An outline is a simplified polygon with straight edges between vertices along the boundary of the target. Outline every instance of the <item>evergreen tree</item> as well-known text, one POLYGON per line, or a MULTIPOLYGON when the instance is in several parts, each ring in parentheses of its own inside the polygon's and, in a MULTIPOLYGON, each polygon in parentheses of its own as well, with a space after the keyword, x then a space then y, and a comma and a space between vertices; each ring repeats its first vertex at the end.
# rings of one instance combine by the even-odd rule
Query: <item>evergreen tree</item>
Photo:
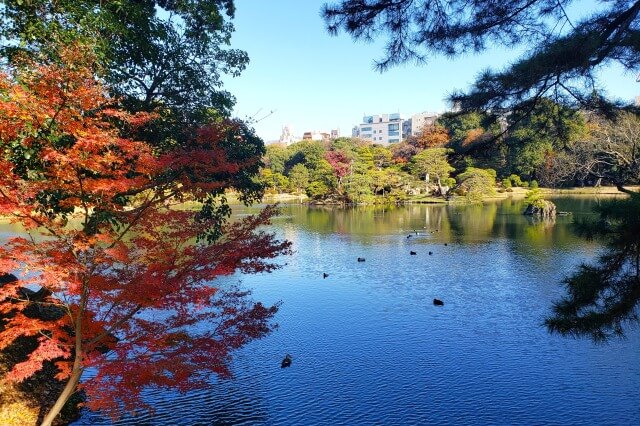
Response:
POLYGON ((567 14, 568 7, 580 3, 574 0, 513 0, 508 2, 494 1, 442 0, 342 0, 336 4, 324 6, 323 13, 329 32, 335 34, 342 29, 357 39, 370 39, 384 34, 388 35, 385 56, 376 65, 381 70, 409 61, 426 62, 431 54, 440 54, 452 57, 471 52, 479 52, 491 45, 510 47, 525 44, 530 47, 526 55, 502 71, 485 71, 467 93, 454 94, 451 99, 464 110, 528 110, 543 96, 552 96, 558 100, 578 103, 582 106, 608 108, 595 77, 595 70, 614 62, 632 72, 640 71, 640 49, 639 24, 640 0, 624 0, 593 2, 591 11, 582 9, 584 19, 574 22, 567 14))

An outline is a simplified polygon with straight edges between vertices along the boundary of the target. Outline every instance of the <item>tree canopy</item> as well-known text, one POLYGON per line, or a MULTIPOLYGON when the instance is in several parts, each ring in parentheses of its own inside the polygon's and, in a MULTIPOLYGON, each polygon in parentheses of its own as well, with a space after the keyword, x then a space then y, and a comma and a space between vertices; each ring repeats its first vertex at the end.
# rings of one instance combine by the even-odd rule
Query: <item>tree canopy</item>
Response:
POLYGON ((13 366, 8 377, 21 381, 46 364, 54 361, 67 385, 43 422, 49 425, 63 404, 76 389, 86 368, 97 367, 98 376, 81 384, 89 396, 89 406, 117 412, 140 403, 139 390, 145 386, 172 386, 184 390, 207 385, 206 374, 229 375, 228 364, 232 351, 270 331, 277 307, 252 302, 247 292, 232 288, 216 288, 210 280, 237 270, 247 272, 270 271, 275 265, 267 260, 289 251, 289 244, 257 230, 275 211, 271 208, 237 223, 228 223, 231 212, 225 193, 232 189, 246 204, 261 198, 264 186, 257 179, 265 144, 244 122, 229 118, 235 98, 222 88, 221 74, 238 75, 249 61, 245 52, 229 48, 234 10, 233 0, 54 1, 0 1, 0 163, 3 175, 0 181, 0 213, 23 225, 33 238, 13 238, 0 251, 0 271, 31 271, 0 289, 0 309, 6 320, 0 335, 0 348, 4 348, 22 336, 38 339, 38 346, 28 359, 13 366), (27 312, 48 307, 59 314, 54 321, 45 323, 27 312), (23 287, 31 285, 40 287, 45 299, 24 297, 23 287), (184 201, 200 207, 194 211, 178 207, 184 201))
POLYGON ((243 191, 243 181, 235 176, 252 174, 260 160, 250 147, 244 157, 235 155, 243 149, 227 150, 229 146, 255 145, 253 132, 238 120, 220 119, 191 130, 189 143, 160 151, 147 142, 121 136, 121 129, 143 126, 155 117, 149 113, 132 114, 120 109, 93 73, 95 57, 92 48, 75 44, 60 48, 56 64, 27 61, 9 74, 0 74, 0 214, 25 228, 25 234, 12 237, 0 248, 0 271, 19 271, 20 280, 0 286, 0 313, 3 317, 0 344, 2 350, 22 336, 35 338, 39 345, 25 360, 13 366, 7 377, 19 382, 40 369, 45 362, 54 362, 67 385, 42 424, 49 424, 79 384, 85 370, 96 367, 97 375, 79 385, 91 396, 87 405, 114 413, 142 404, 139 392, 144 386, 171 386, 183 391, 207 385, 207 373, 229 376, 230 352, 273 329, 270 320, 278 308, 251 302, 246 291, 212 285, 212 279, 238 271, 249 272, 269 271, 276 267, 270 259, 288 252, 290 244, 256 228, 267 223, 274 210, 268 207, 261 214, 227 224, 227 211, 211 196, 232 187, 243 191), (202 210, 180 208, 182 202, 205 201, 202 210), (49 310, 49 321, 28 313, 35 309, 49 310), (43 297, 33 299, 24 287, 41 288, 43 297))
POLYGON ((595 73, 600 68, 615 62, 631 73, 640 71, 640 43, 639 22, 640 0, 609 0, 593 3, 593 9, 585 11, 583 2, 572 0, 515 0, 507 2, 489 1, 445 0, 345 0, 336 3, 324 5, 323 13, 329 32, 336 35, 341 29, 356 39, 368 40, 385 34, 388 38, 384 57, 376 63, 379 70, 383 70, 395 65, 409 61, 426 62, 432 54, 440 54, 452 57, 466 53, 482 51, 493 45, 512 47, 526 44, 527 50, 523 57, 501 71, 487 70, 480 75, 473 86, 465 93, 454 93, 450 99, 465 110, 486 110, 499 111, 519 109, 526 110, 540 98, 549 96, 562 103, 576 103, 583 107, 609 109, 611 105, 606 100, 595 73), (582 17, 574 21, 569 13, 573 8, 581 7, 582 17))
POLYGON ((97 56, 96 70, 107 83, 112 94, 122 98, 128 111, 162 111, 162 120, 156 120, 153 126, 147 130, 149 140, 156 139, 165 143, 182 139, 184 126, 207 121, 212 113, 228 115, 234 103, 232 95, 222 89, 221 77, 223 73, 238 75, 248 63, 248 55, 243 51, 227 48, 234 28, 230 21, 235 12, 233 0, 193 1, 182 0, 174 1, 161 0, 127 1, 66 0, 57 1, 31 0, 27 1, 5 1, 0 8, 0 44, 2 57, 12 63, 24 53, 41 52, 54 58, 57 45, 78 41, 94 45, 97 56))

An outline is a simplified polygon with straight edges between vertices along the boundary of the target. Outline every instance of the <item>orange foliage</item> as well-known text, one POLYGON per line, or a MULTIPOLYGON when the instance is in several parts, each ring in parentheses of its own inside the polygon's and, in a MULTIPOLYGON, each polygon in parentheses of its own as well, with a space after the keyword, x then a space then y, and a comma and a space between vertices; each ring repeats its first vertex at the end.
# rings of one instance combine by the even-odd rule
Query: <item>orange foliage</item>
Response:
POLYGON ((472 144, 481 140, 485 134, 486 133, 484 129, 480 128, 476 128, 468 131, 467 135, 463 141, 462 144, 463 147, 467 147, 472 144))
POLYGON ((172 386, 185 390, 209 385, 200 371, 229 376, 228 363, 231 351, 270 331, 277 306, 266 307, 248 300, 248 293, 233 289, 219 290, 210 283, 218 276, 241 272, 273 271, 272 258, 290 251, 290 243, 276 240, 272 234, 255 231, 276 212, 272 207, 236 223, 222 225, 222 237, 211 244, 197 239, 205 226, 213 225, 192 212, 166 208, 174 203, 193 200, 230 185, 234 175, 254 164, 257 159, 235 161, 224 148, 225 140, 243 141, 242 123, 225 119, 195 131, 190 144, 157 154, 147 143, 121 137, 116 124, 131 128, 147 124, 155 115, 147 114, 131 115, 121 110, 93 75, 91 52, 76 45, 62 50, 60 64, 27 63, 10 75, 0 74, 0 214, 25 227, 31 235, 9 239, 0 249, 0 271, 16 271, 23 279, 0 287, 0 313, 7 321, 0 333, 0 350, 21 336, 38 336, 39 347, 8 374, 18 382, 38 370, 46 360, 57 360, 61 378, 72 374, 71 362, 79 349, 81 368, 97 367, 98 375, 82 384, 90 396, 89 406, 118 412, 140 406, 139 390, 147 385, 172 386), (59 319, 46 321, 24 313, 27 308, 37 302, 20 296, 19 286, 45 287, 53 293, 41 302, 58 309, 59 319), (80 348, 72 336, 80 336, 80 348))
POLYGON ((449 142, 450 138, 448 131, 446 128, 440 125, 434 124, 435 125, 425 126, 415 138, 415 143, 417 147, 423 149, 440 147, 444 147, 449 142))

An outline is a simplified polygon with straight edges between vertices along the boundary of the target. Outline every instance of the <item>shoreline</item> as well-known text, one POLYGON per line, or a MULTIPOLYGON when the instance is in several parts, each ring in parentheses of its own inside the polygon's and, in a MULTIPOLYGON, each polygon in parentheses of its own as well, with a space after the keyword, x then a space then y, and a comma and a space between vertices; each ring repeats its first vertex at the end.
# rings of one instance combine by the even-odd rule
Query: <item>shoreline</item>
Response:
MULTIPOLYGON (((602 186, 600 187, 582 187, 560 188, 539 188, 542 194, 546 197, 564 196, 568 195, 575 196, 627 196, 621 192, 614 186, 602 186)), ((290 204, 331 205, 344 205, 341 203, 336 203, 321 201, 313 201, 305 195, 299 195, 287 193, 280 194, 267 194, 262 199, 262 203, 267 204, 277 203, 290 204)), ((448 200, 441 197, 436 197, 424 195, 410 197, 397 204, 446 204, 466 202, 465 198, 460 195, 448 200)), ((530 189, 522 187, 513 187, 510 191, 498 192, 494 195, 482 197, 482 202, 511 198, 518 199, 524 198, 530 189)), ((625 187, 633 191, 640 192, 640 187, 639 185, 625 187)), ((374 203, 361 205, 373 205, 392 204, 394 203, 374 203)), ((233 203, 236 199, 232 195, 229 200, 233 203)))

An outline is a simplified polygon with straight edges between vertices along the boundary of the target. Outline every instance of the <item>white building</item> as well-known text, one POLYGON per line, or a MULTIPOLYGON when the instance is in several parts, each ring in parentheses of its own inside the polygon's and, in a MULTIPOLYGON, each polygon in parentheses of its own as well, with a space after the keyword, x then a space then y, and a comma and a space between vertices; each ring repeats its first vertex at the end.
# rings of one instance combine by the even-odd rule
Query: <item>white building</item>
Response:
POLYGON ((327 140, 331 137, 329 133, 315 130, 312 131, 304 132, 302 138, 302 140, 306 140, 319 141, 327 140))
POLYGON ((290 125, 286 125, 282 127, 282 133, 280 137, 278 142, 287 145, 289 145, 296 142, 300 140, 300 138, 294 136, 290 125))
POLYGON ((388 114, 368 116, 363 117, 362 123, 353 128, 352 135, 377 144, 386 145, 394 143, 400 143, 403 139, 403 120, 398 112, 393 114, 388 114))
POLYGON ((425 126, 429 126, 434 125, 440 114, 433 112, 420 112, 422 113, 413 114, 410 119, 405 122, 409 123, 404 128, 405 137, 412 136, 417 136, 422 130, 425 126))

